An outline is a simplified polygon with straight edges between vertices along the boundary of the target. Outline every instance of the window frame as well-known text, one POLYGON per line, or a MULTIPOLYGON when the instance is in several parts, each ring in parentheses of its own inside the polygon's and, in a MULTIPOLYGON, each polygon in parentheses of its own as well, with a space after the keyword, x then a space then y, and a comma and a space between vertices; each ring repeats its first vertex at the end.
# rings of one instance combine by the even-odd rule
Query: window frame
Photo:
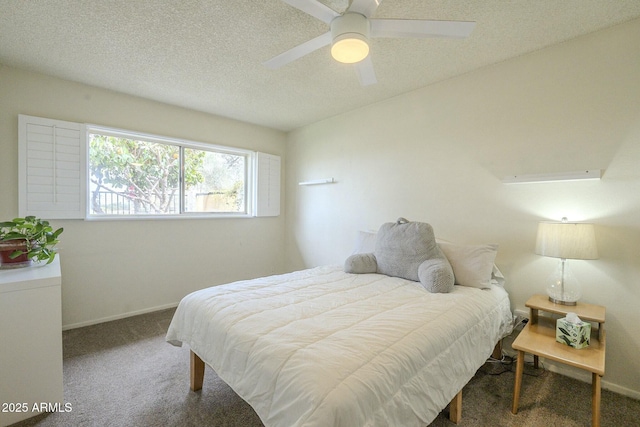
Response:
POLYGON ((190 140, 122 129, 92 124, 85 124, 86 174, 85 173, 86 192, 84 196, 86 201, 85 219, 93 221, 98 220, 143 220, 207 218, 251 218, 255 216, 256 185, 255 174, 256 152, 252 150, 190 140), (180 157, 180 190, 179 205, 180 213, 174 214, 103 215, 91 213, 90 134, 97 134, 121 138, 125 138, 175 146, 179 147, 180 157), (245 207, 244 212, 184 212, 184 193, 185 189, 184 176, 184 148, 188 148, 211 152, 244 156, 246 160, 244 188, 245 207))

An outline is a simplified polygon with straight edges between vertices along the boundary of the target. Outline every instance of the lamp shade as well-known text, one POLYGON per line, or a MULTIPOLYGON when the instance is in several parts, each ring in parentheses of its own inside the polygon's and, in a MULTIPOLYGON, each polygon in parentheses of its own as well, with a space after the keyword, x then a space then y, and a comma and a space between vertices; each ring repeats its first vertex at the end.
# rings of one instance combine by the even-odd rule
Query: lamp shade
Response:
POLYGON ((544 222, 540 222, 538 227, 536 245, 536 253, 540 255, 565 259, 579 259, 586 260, 599 258, 596 245, 594 228, 593 224, 583 223, 574 223, 564 222, 560 223, 544 222))

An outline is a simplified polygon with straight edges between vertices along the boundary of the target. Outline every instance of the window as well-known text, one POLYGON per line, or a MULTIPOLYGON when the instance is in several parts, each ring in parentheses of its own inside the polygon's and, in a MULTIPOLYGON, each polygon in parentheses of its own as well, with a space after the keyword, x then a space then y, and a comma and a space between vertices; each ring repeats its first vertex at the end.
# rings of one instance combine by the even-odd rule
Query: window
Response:
POLYGON ((249 151, 208 145, 93 127, 89 127, 87 132, 89 141, 89 216, 169 215, 203 213, 216 214, 248 214, 249 174, 252 157, 249 151))
POLYGON ((99 218, 227 216, 278 216, 280 212, 280 157, 275 155, 103 127, 23 115, 19 115, 19 216, 32 215, 55 219, 99 218))

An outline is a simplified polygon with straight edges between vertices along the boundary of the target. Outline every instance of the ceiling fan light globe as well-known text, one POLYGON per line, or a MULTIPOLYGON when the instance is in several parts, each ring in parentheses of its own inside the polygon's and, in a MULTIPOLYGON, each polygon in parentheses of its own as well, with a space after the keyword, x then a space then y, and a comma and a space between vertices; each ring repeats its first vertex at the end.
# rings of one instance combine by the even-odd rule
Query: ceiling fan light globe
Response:
POLYGON ((359 62, 365 59, 369 53, 369 46, 366 38, 359 34, 351 33, 349 34, 344 34, 334 39, 331 49, 331 55, 338 62, 350 64, 359 62))

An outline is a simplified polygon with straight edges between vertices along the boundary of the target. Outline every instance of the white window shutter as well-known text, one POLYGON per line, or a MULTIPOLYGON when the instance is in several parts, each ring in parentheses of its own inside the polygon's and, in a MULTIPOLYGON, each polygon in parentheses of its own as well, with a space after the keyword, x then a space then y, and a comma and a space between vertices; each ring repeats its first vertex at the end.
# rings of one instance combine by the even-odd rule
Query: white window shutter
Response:
POLYGON ((84 219, 86 211, 86 147, 83 124, 23 115, 19 115, 19 216, 33 215, 46 219, 84 219))
POLYGON ((256 155, 256 203, 255 216, 259 217, 272 216, 280 216, 280 189, 281 159, 279 156, 258 152, 256 155))

